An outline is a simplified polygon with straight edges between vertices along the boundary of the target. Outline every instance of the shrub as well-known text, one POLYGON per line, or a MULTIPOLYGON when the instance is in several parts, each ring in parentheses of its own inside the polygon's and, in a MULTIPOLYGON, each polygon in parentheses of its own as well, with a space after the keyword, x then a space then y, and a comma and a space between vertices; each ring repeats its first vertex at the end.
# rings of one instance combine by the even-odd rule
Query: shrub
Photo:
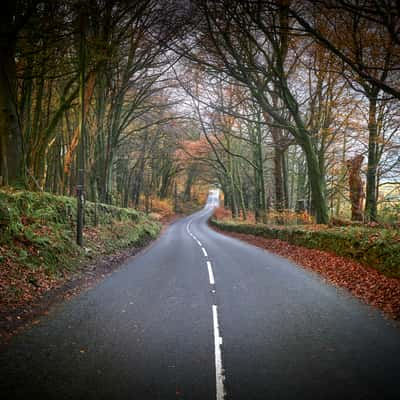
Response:
POLYGON ((230 220, 231 218, 231 212, 228 210, 222 207, 219 207, 214 210, 214 217, 218 219, 219 220, 230 220))
POLYGON ((153 198, 151 202, 151 211, 155 213, 160 215, 161 217, 162 218, 170 216, 174 214, 173 205, 171 201, 172 200, 166 199, 153 198))
MULTIPOLYGON (((267 224, 275 225, 300 225, 313 224, 314 222, 313 217, 305 211, 300 213, 295 212, 291 210, 284 210, 280 211, 270 210, 265 214, 265 220, 267 224)), ((222 207, 214 209, 214 218, 221 220, 231 220, 231 211, 222 207)), ((247 217, 246 221, 243 221, 243 216, 241 211, 239 217, 234 221, 242 221, 246 223, 255 223, 255 214, 251 211, 247 211, 247 217)))

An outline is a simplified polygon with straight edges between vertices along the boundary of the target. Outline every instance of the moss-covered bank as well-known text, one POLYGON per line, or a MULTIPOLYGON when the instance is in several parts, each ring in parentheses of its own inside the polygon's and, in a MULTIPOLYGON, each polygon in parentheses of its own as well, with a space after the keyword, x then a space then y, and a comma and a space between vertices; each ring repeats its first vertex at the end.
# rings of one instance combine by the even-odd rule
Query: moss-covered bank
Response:
POLYGON ((295 245, 303 246, 312 249, 318 249, 332 252, 337 255, 351 258, 365 265, 371 266, 388 276, 396 277, 400 277, 400 232, 395 229, 378 229, 359 227, 338 227, 332 228, 325 226, 281 226, 277 227, 260 224, 251 224, 239 223, 232 221, 224 221, 213 218, 209 222, 220 229, 228 231, 254 235, 272 239, 279 239, 295 245))
POLYGON ((160 228, 159 223, 132 209, 124 209, 112 206, 87 202, 85 214, 84 248, 77 247, 75 240, 76 200, 69 197, 57 196, 47 193, 37 193, 25 191, 0 190, 0 263, 21 265, 32 270, 39 268, 50 274, 62 273, 63 269, 73 269, 89 259, 101 254, 107 254, 116 250, 132 246, 140 246, 158 235, 160 228))

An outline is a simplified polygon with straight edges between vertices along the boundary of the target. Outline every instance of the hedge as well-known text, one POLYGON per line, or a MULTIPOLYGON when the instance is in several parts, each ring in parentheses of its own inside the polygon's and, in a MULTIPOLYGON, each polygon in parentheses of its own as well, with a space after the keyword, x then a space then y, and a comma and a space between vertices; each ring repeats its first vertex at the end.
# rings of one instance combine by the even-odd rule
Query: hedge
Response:
POLYGON ((222 230, 255 235, 273 239, 278 239, 309 248, 330 251, 337 255, 351 258, 363 264, 374 268, 389 276, 396 277, 400 277, 400 232, 397 230, 381 230, 377 231, 365 228, 350 227, 334 228, 329 228, 318 230, 311 230, 299 227, 272 227, 261 224, 249 224, 237 223, 229 221, 222 221, 211 218, 210 223, 222 230))

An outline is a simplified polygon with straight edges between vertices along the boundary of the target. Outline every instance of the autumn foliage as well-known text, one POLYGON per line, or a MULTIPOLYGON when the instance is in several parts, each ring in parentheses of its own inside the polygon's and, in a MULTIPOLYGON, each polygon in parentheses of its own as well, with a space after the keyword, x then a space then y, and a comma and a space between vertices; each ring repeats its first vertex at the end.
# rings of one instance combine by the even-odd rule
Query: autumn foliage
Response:
POLYGON ((191 162, 196 159, 200 158, 207 158, 211 150, 206 138, 202 137, 197 140, 181 140, 179 147, 176 151, 176 157, 183 163, 191 162))
MULTIPOLYGON (((265 222, 271 225, 297 225, 314 224, 314 218, 310 214, 305 211, 298 213, 291 210, 285 210, 279 211, 273 210, 269 210, 265 217, 265 222)), ((218 220, 225 221, 232 220, 232 215, 230 211, 222 207, 219 207, 214 210, 214 218, 218 220)), ((242 211, 239 215, 237 219, 234 220, 237 222, 252 223, 256 223, 254 212, 248 211, 246 215, 246 219, 244 219, 242 211)))
POLYGON ((215 208, 213 216, 217 219, 223 221, 231 220, 231 212, 228 210, 222 207, 215 208))
POLYGON ((154 217, 158 220, 160 220, 171 217, 174 213, 173 206, 171 199, 165 199, 153 198, 155 199, 151 199, 151 216, 154 217))

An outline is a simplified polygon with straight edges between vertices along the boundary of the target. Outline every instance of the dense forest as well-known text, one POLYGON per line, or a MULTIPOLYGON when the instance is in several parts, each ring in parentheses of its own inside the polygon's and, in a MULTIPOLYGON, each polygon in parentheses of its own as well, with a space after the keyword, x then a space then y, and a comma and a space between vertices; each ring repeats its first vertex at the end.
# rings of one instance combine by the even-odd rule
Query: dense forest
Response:
POLYGON ((207 187, 219 187, 223 193, 224 203, 234 218, 252 215, 260 222, 292 212, 310 215, 317 223, 326 223, 333 218, 372 222, 377 221, 394 222, 399 219, 400 205, 400 15, 397 0, 359 0, 186 1, 170 0, 68 0, 60 1, 19 0, 3 2, 1 17, 0 126, 0 185, 74 196, 92 201, 150 211, 159 200, 172 204, 200 200, 207 187))

